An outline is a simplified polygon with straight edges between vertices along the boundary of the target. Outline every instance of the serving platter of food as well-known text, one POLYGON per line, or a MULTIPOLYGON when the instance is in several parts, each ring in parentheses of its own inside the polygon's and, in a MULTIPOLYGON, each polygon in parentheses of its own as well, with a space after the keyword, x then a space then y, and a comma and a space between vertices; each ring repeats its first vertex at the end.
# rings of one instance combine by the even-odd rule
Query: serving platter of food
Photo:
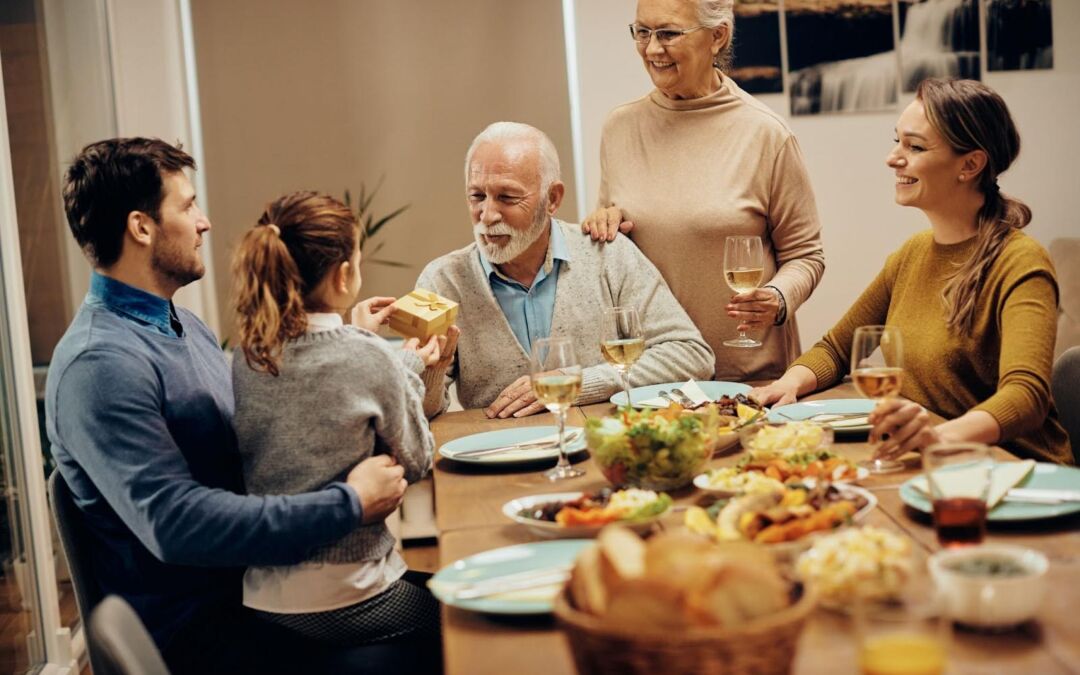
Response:
POLYGON ((543 537, 554 538, 575 538, 594 537, 606 524, 620 523, 636 531, 645 532, 672 507, 672 499, 667 494, 633 488, 620 490, 604 488, 592 493, 573 492, 541 494, 516 498, 504 504, 502 510, 505 516, 543 537))
POLYGON ((780 490, 740 495, 727 500, 721 500, 708 509, 697 506, 688 508, 684 523, 690 531, 722 541, 748 541, 761 544, 782 544, 790 542, 802 542, 815 533, 830 531, 865 518, 877 504, 877 498, 867 490, 847 484, 836 484, 819 481, 812 487, 799 484, 782 486, 780 490))

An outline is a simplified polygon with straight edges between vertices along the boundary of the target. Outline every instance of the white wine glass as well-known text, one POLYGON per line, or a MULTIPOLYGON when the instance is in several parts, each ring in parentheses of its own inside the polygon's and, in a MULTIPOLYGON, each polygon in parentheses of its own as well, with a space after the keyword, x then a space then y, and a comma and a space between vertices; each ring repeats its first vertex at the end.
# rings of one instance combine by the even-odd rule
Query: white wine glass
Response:
MULTIPOLYGON (((855 387, 866 397, 879 401, 900 395, 903 379, 903 345, 899 329, 894 326, 872 325, 856 327, 852 342, 851 375, 855 387)), ((904 469, 904 463, 894 460, 875 458, 857 463, 873 473, 891 473, 904 469)))
MULTIPOLYGON (((736 293, 742 293, 754 290, 761 284, 764 274, 764 258, 761 238, 756 236, 730 236, 725 239, 724 256, 724 277, 729 287, 736 293)), ((724 341, 724 346, 740 348, 752 348, 762 346, 761 342, 746 335, 745 331, 739 330, 739 337, 724 341)))
POLYGON ((644 352, 644 339, 637 310, 632 307, 613 307, 605 310, 603 332, 601 342, 601 351, 605 360, 620 374, 627 401, 627 407, 632 407, 629 379, 629 370, 644 352))
POLYGON ((554 337, 536 340, 533 345, 530 367, 532 388, 537 397, 558 419, 558 439, 559 457, 557 465, 543 474, 552 482, 584 475, 585 471, 571 467, 566 454, 565 423, 568 410, 580 394, 582 382, 582 369, 576 357, 572 341, 565 337, 554 337))

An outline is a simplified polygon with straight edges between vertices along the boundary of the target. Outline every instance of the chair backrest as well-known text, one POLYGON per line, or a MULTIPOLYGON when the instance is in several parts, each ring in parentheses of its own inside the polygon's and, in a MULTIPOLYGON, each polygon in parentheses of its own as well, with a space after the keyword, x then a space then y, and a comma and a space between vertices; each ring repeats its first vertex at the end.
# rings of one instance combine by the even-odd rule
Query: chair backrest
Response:
POLYGON ((88 625, 87 640, 99 657, 93 665, 94 675, 170 675, 168 670, 150 635, 130 605, 119 596, 110 595, 100 602, 93 611, 88 625))
POLYGON ((1067 349, 1056 361, 1053 366, 1051 387, 1053 397, 1063 425, 1069 436, 1075 461, 1080 465, 1080 346, 1067 349))
MULTIPOLYGON (((52 511, 64 554, 67 560, 78 608, 84 628, 88 626, 91 613, 103 599, 103 593, 92 571, 88 542, 88 534, 85 528, 83 515, 74 502, 68 485, 58 470, 54 470, 48 481, 48 488, 52 511)), ((92 646, 89 651, 91 664, 96 674, 99 669, 98 658, 92 646)))

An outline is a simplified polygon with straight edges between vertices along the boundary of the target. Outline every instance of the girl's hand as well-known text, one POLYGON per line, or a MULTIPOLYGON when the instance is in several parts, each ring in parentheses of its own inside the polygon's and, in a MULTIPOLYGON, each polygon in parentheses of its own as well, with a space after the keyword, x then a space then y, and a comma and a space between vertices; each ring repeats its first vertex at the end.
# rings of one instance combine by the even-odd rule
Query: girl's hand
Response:
POLYGON ((425 367, 429 367, 439 362, 441 355, 441 348, 446 342, 446 336, 432 336, 425 345, 421 347, 418 338, 409 338, 403 345, 404 350, 415 352, 421 359, 425 367))
POLYGON ((620 231, 625 234, 630 232, 635 225, 630 221, 624 221, 621 211, 616 205, 598 209, 587 217, 581 224, 582 233, 590 235, 593 241, 598 241, 602 240, 613 241, 620 231))
POLYGON ((725 309, 728 316, 737 319, 740 323, 736 330, 743 331, 770 326, 774 324, 780 309, 780 300, 777 292, 771 288, 758 288, 750 291, 733 295, 725 309))
POLYGON ((941 442, 943 438, 932 422, 928 413, 920 404, 904 399, 886 399, 879 402, 869 416, 869 423, 873 425, 870 435, 870 442, 882 441, 875 452, 875 458, 886 459, 895 459, 909 452, 917 452, 934 443, 941 442))
POLYGON ((388 322, 394 308, 393 304, 396 298, 377 296, 359 302, 353 309, 351 317, 353 325, 376 333, 380 326, 388 322))

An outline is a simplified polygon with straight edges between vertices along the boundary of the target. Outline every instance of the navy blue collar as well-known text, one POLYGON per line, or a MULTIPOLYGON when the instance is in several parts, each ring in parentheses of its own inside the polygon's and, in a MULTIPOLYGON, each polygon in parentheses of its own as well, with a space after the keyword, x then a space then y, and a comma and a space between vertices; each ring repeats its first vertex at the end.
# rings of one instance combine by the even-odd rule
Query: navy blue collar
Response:
POLYGON ((150 327, 167 336, 179 337, 183 331, 175 312, 172 302, 94 271, 92 275, 87 297, 88 303, 106 308, 116 314, 150 327))

